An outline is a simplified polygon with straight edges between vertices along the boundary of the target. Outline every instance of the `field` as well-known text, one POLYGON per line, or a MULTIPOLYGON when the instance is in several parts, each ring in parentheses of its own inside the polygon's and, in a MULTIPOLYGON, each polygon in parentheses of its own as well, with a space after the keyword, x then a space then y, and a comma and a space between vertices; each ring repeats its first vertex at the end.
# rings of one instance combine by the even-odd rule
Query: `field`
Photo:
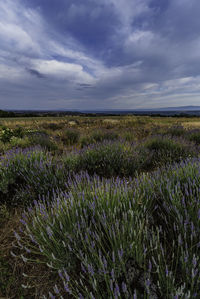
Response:
POLYGON ((0 118, 0 298, 28 298, 124 298, 144 299, 200 298, 200 118, 133 116, 103 116, 99 117, 73 116, 64 117, 8 118, 0 118))

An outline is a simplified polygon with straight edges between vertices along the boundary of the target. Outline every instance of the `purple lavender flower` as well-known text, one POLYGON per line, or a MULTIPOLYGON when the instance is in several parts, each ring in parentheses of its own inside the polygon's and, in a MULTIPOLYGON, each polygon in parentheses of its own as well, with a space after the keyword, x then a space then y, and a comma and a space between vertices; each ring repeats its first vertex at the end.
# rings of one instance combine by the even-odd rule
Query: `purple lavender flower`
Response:
POLYGON ((66 292, 71 294, 71 291, 67 282, 66 284, 65 282, 64 287, 64 288, 66 292))
POLYGON ((114 280, 110 279, 110 288, 113 293, 113 281, 114 280))
POLYGON ((122 283, 122 290, 125 294, 127 291, 127 286, 123 281, 122 283))
POLYGON ((115 280, 114 269, 112 269, 111 272, 111 276, 113 280, 115 280))
POLYGON ((21 239, 21 238, 15 231, 14 233, 16 238, 19 242, 21 239))
POLYGON ((88 271, 90 275, 94 276, 94 271, 92 265, 88 264, 88 271))
POLYGON ((49 292, 49 296, 51 299, 55 299, 55 295, 54 297, 51 292, 49 292))
POLYGON ((49 226, 47 226, 46 229, 47 233, 50 239, 52 237, 53 233, 53 232, 49 226))
POLYGON ((58 288, 56 284, 54 287, 54 290, 57 295, 58 294, 60 293, 58 288))
POLYGON ((115 285, 114 294, 117 299, 119 295, 120 297, 120 292, 118 284, 116 283, 115 285))
POLYGON ((151 272, 152 268, 152 264, 150 260, 149 262, 149 266, 148 271, 151 272))

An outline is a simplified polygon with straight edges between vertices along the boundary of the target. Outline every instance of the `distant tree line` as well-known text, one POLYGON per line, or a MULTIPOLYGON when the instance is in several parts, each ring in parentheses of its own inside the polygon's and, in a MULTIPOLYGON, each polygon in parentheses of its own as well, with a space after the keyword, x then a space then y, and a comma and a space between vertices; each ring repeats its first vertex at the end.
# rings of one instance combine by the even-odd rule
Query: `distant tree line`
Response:
POLYGON ((0 110, 0 117, 2 118, 11 117, 15 117, 15 113, 13 112, 11 112, 0 110))
POLYGON ((101 112, 97 113, 93 112, 94 113, 71 111, 22 111, 24 110, 18 111, 8 111, 0 110, 0 118, 19 117, 50 117, 71 116, 83 116, 87 117, 114 116, 130 115, 141 116, 163 117, 185 117, 189 118, 194 117, 198 117, 200 116, 194 113, 187 113, 183 112, 177 113, 167 112, 163 113, 163 112, 159 113, 145 112, 136 112, 108 113, 110 112, 105 113, 101 112))

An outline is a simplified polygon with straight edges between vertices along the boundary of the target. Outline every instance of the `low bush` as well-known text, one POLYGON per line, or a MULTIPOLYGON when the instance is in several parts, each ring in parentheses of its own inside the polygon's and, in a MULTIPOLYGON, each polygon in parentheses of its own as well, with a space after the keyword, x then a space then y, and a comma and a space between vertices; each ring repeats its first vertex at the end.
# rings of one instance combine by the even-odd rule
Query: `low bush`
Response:
POLYGON ((60 130, 64 128, 65 124, 65 123, 60 122, 58 123, 43 123, 42 126, 43 128, 48 130, 48 129, 53 131, 58 130, 60 130))
POLYGON ((91 175, 96 173, 101 176, 107 177, 116 176, 132 176, 141 168, 145 158, 144 154, 140 155, 130 144, 123 141, 103 141, 103 142, 90 145, 84 148, 77 154, 77 158, 76 169, 73 171, 78 171, 82 170, 86 171, 91 175))
POLYGON ((43 151, 41 147, 35 147, 27 149, 10 150, 6 155, 1 158, 0 167, 0 202, 5 203, 9 206, 24 205, 30 204, 41 195, 51 194, 55 190, 58 188, 65 188, 65 182, 68 176, 68 173, 64 167, 54 158, 50 154, 43 151))
POLYGON ((174 137, 183 137, 186 133, 186 131, 182 125, 175 125, 173 126, 166 131, 166 134, 169 134, 174 137))
POLYGON ((135 136, 136 137, 134 132, 132 131, 127 131, 123 133, 123 139, 124 139, 129 142, 133 142, 135 140, 135 136))
POLYGON ((10 145, 13 147, 15 147, 26 148, 31 146, 31 142, 27 136, 23 138, 12 136, 14 137, 11 137, 10 141, 10 145))
POLYGON ((58 147, 56 143, 45 133, 36 132, 36 133, 31 135, 29 138, 31 145, 39 145, 44 148, 50 151, 53 151, 57 149, 58 147))
POLYGON ((0 141, 0 157, 7 149, 8 151, 9 145, 8 143, 3 143, 5 142, 0 141))
POLYGON ((124 140, 114 141, 105 141, 83 147, 81 151, 75 153, 68 158, 68 163, 65 164, 69 169, 71 164, 71 170, 77 172, 82 170, 87 171, 90 175, 97 174, 100 176, 108 177, 115 176, 125 177, 134 176, 136 173, 153 170, 158 167, 180 161, 188 157, 198 156, 199 150, 194 144, 181 139, 158 136, 149 138, 140 143, 131 143, 124 140))
POLYGON ((147 170, 151 170, 153 168, 167 164, 168 164, 180 161, 185 158, 190 157, 198 156, 199 152, 199 149, 195 148, 193 143, 187 142, 186 140, 178 138, 167 137, 157 136, 158 137, 153 137, 149 138, 141 144, 140 149, 141 152, 145 149, 149 150, 151 154, 147 162, 147 170))
POLYGON ((62 140, 64 144, 70 145, 74 145, 74 144, 78 143, 80 136, 80 132, 78 130, 72 129, 68 129, 64 131, 61 136, 61 140, 62 140))
POLYGON ((17 138, 22 138, 24 136, 24 132, 22 128, 20 127, 19 127, 15 129, 11 129, 4 126, 3 126, 0 132, 0 141, 4 143, 5 145, 5 143, 9 143, 10 142, 12 138, 16 137, 17 138))
POLYGON ((26 129, 25 136, 26 136, 30 138, 30 139, 33 138, 41 137, 44 138, 48 138, 49 136, 49 134, 45 131, 43 130, 39 131, 41 130, 28 129, 27 131, 26 129))
POLYGON ((194 142, 199 145, 200 143, 200 130, 195 130, 188 133, 188 139, 193 142, 194 142))
POLYGON ((91 140, 90 143, 99 142, 101 142, 105 140, 113 140, 118 139, 118 134, 116 132, 112 131, 100 131, 96 130, 95 132, 94 130, 90 137, 91 140))
POLYGON ((19 149, 15 149, 9 150, 5 155, 1 156, 0 165, 0 203, 6 203, 9 205, 13 203, 16 204, 18 203, 14 203, 15 199, 16 192, 20 191, 21 186, 25 184, 25 182, 20 173, 22 170, 26 169, 31 170, 32 165, 36 160, 40 161, 46 157, 46 155, 40 147, 32 147, 34 148, 24 149, 25 150, 19 149))
POLYGON ((11 136, 15 136, 13 134, 13 130, 6 127, 3 127, 0 133, 0 141, 2 141, 4 143, 10 142, 10 139, 13 137, 11 136))
POLYGON ((89 145, 90 143, 91 145, 91 138, 88 136, 82 136, 80 140, 80 142, 81 148, 82 148, 89 145))
POLYGON ((24 138, 22 137, 26 134, 25 133, 22 127, 17 127, 17 128, 13 130, 13 136, 19 138, 24 138))
MULTIPOLYGON (((199 279, 200 267, 200 245, 199 241, 200 227, 200 191, 199 187, 200 179, 200 159, 194 159, 159 170, 151 175, 143 175, 132 181, 116 179, 107 180, 96 177, 89 177, 87 173, 82 173, 73 179, 68 180, 66 185, 70 188, 70 192, 55 192, 50 201, 48 196, 42 200, 35 202, 35 206, 24 212, 21 221, 23 228, 15 233, 17 250, 14 246, 11 254, 25 263, 46 264, 54 273, 58 272, 55 286, 49 286, 49 295, 70 298, 134 298, 200 298, 200 283, 199 279)), ((34 278, 25 273, 25 287, 33 284, 34 278)))

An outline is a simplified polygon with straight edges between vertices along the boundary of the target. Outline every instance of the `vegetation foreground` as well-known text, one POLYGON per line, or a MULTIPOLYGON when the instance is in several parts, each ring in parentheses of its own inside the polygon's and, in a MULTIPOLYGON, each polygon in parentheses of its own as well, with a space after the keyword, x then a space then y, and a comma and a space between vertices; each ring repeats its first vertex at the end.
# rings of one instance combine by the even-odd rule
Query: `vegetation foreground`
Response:
POLYGON ((178 124, 172 119, 125 117, 119 119, 87 118, 81 117, 76 119, 41 121, 27 123, 4 120, 0 128, 0 297, 9 298, 147 298, 200 298, 200 146, 200 129, 178 124))

